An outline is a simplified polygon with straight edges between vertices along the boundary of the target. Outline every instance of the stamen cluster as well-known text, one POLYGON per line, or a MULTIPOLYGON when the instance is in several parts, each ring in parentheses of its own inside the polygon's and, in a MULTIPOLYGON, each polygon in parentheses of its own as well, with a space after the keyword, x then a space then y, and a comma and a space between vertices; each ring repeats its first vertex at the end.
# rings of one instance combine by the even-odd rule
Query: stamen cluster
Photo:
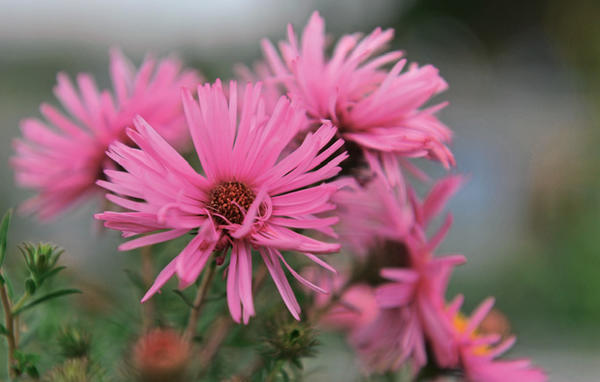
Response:
POLYGON ((214 214, 216 221, 220 224, 241 224, 246 213, 255 199, 256 195, 250 188, 243 183, 236 181, 228 181, 219 184, 210 191, 208 207, 214 214))

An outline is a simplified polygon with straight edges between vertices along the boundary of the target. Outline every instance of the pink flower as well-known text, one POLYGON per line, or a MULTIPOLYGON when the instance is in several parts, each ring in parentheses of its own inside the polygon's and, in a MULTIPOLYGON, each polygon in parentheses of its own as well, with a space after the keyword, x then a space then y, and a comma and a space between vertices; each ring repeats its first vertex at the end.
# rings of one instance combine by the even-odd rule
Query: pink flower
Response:
POLYGON ((387 281, 375 289, 375 296, 379 310, 376 318, 365 325, 354 328, 350 338, 351 342, 358 351, 368 370, 378 372, 397 370, 410 360, 415 372, 427 363, 426 342, 430 345, 440 365, 452 365, 457 362, 458 353, 453 340, 451 327, 444 316, 445 304, 444 297, 450 274, 454 267, 466 261, 462 255, 454 255, 439 257, 432 255, 449 229, 451 221, 449 217, 436 235, 429 239, 425 236, 425 229, 432 218, 439 212, 450 195, 455 192, 461 182, 461 177, 450 177, 437 183, 423 202, 419 201, 411 190, 410 194, 412 207, 411 222, 415 222, 409 231, 404 223, 398 224, 398 213, 406 210, 406 200, 393 195, 389 189, 387 199, 383 196, 386 188, 381 187, 382 194, 373 203, 379 203, 388 214, 380 214, 381 220, 377 223, 365 222, 367 226, 386 227, 390 230, 381 229, 383 236, 377 239, 382 239, 388 244, 381 246, 387 252, 377 255, 388 257, 388 263, 393 263, 393 259, 398 258, 397 263, 404 263, 404 266, 380 269, 381 276, 387 281), (398 234, 394 237, 392 227, 398 229, 398 234))
MULTIPOLYGON (((408 236, 406 243, 408 254, 408 266, 401 268, 385 268, 381 270, 381 276, 391 281, 378 287, 375 292, 378 305, 381 310, 377 320, 353 334, 353 341, 370 370, 381 372, 398 369, 411 359, 414 371, 418 371, 427 361, 425 347, 426 339, 430 344, 440 364, 454 364, 457 354, 452 342, 451 329, 443 318, 445 292, 451 271, 457 265, 464 263, 465 259, 462 255, 453 255, 442 257, 433 257, 434 248, 431 242, 422 242, 408 236)), ((443 234, 448 230, 449 220, 442 230, 443 234)))
POLYGON ((65 74, 59 73, 54 93, 70 116, 65 115, 54 107, 43 103, 40 109, 47 122, 32 118, 22 121, 21 126, 24 138, 15 141, 16 154, 12 161, 16 174, 16 180, 19 185, 36 191, 37 195, 27 201, 22 207, 24 211, 37 213, 41 219, 49 219, 101 190, 94 183, 103 176, 103 170, 115 167, 105 153, 110 143, 117 141, 129 143, 125 130, 132 122, 135 115, 142 115, 170 142, 181 147, 189 138, 185 126, 180 94, 180 87, 195 85, 199 80, 196 74, 189 70, 181 71, 181 64, 175 59, 165 59, 158 62, 152 58, 147 58, 137 72, 118 50, 112 50, 110 68, 114 94, 107 90, 99 91, 92 77, 86 73, 77 76, 78 91, 65 74))
POLYGON ((540 369, 532 366, 528 359, 522 359, 507 361, 494 360, 511 347, 515 341, 515 337, 513 336, 501 342, 501 335, 493 333, 480 333, 477 328, 492 308, 494 301, 491 297, 484 301, 474 312, 471 317, 467 319, 459 312, 463 300, 462 296, 458 296, 448 307, 447 316, 452 323, 454 330, 454 336, 459 348, 460 360, 459 366, 463 371, 467 380, 471 382, 502 382, 506 381, 523 382, 542 382, 547 380, 546 374, 540 369))
POLYGON ((412 63, 405 72, 406 61, 400 51, 392 51, 376 56, 393 38, 393 29, 383 31, 378 28, 362 39, 359 34, 344 35, 334 47, 331 57, 325 57, 326 41, 323 18, 315 11, 304 30, 299 44, 292 26, 288 26, 288 41, 279 43, 280 57, 273 45, 267 40, 263 40, 262 46, 273 77, 284 85, 292 100, 303 106, 314 122, 318 123, 323 119, 330 119, 339 129, 340 135, 346 140, 358 146, 372 170, 381 175, 385 175, 392 185, 401 182, 399 167, 408 157, 425 157, 440 161, 446 168, 454 164, 453 155, 445 145, 451 138, 451 131, 435 117, 435 113, 446 105, 442 104, 424 108, 431 97, 448 88, 445 82, 439 75, 437 69, 430 65, 420 67, 412 63), (394 64, 390 71, 384 68, 389 64, 394 64))
POLYGON ((337 130, 329 123, 325 123, 313 134, 308 134, 302 144, 288 155, 280 155, 303 122, 304 114, 292 106, 285 96, 280 98, 271 116, 266 113, 261 96, 261 85, 247 85, 241 103, 243 107, 238 111, 237 83, 231 81, 229 101, 224 94, 220 83, 198 87, 198 103, 187 89, 183 93, 183 104, 194 145, 204 173, 198 173, 141 118, 135 120, 136 130, 128 129, 127 134, 140 150, 118 142, 110 146, 109 154, 125 171, 106 170, 109 181, 98 181, 101 186, 120 195, 107 195, 108 200, 132 212, 107 212, 97 215, 107 227, 122 231, 125 237, 144 235, 119 246, 123 251, 169 240, 197 229, 197 233, 184 249, 164 268, 142 301, 146 301, 176 273, 183 289, 195 281, 215 251, 223 254, 231 247, 230 261, 227 270, 227 293, 229 309, 234 320, 246 322, 255 314, 252 293, 252 249, 257 250, 263 259, 287 307, 295 318, 299 319, 300 308, 283 271, 281 263, 302 283, 318 291, 324 290, 304 279, 288 265, 281 251, 297 251, 323 267, 334 270, 314 255, 339 251, 339 244, 322 242, 299 233, 296 229, 312 229, 330 236, 336 236, 330 226, 338 221, 336 217, 318 217, 320 213, 336 208, 329 200, 339 186, 322 182, 340 172, 338 165, 347 156, 344 152, 327 161, 343 144, 342 140, 331 141, 337 130))

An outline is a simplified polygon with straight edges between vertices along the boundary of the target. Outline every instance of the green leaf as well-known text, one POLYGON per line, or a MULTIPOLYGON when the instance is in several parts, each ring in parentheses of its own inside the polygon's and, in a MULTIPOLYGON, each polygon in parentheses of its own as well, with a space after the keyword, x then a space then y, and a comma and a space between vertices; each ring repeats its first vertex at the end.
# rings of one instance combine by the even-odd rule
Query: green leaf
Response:
POLYGON ((17 315, 28 309, 33 307, 41 303, 49 300, 55 298, 66 295, 78 293, 83 293, 77 289, 63 289, 65 290, 60 290, 49 293, 30 302, 24 305, 17 310, 13 312, 13 315, 17 315))
POLYGON ((176 295, 180 297, 181 299, 188 307, 193 308, 194 308, 194 306, 192 302, 183 294, 183 292, 177 289, 173 289, 173 291, 176 295))
POLYGON ((12 211, 10 208, 4 215, 0 224, 0 268, 3 264, 6 256, 7 238, 8 230, 10 222, 12 215, 12 211))
POLYGON ((61 271, 67 268, 65 267, 67 266, 61 266, 54 268, 46 273, 39 277, 38 282, 40 284, 45 280, 54 276, 61 271))
POLYGON ((12 300, 14 297, 14 288, 12 283, 8 277, 7 275, 2 275, 3 277, 3 281, 4 281, 7 288, 7 293, 10 299, 12 300))
POLYGON ((6 329, 4 325, 0 324, 0 335, 6 335, 8 334, 8 330, 6 329))
POLYGON ((226 297, 226 293, 222 293, 220 294, 206 297, 204 300, 205 303, 214 301, 218 301, 223 299, 226 297))

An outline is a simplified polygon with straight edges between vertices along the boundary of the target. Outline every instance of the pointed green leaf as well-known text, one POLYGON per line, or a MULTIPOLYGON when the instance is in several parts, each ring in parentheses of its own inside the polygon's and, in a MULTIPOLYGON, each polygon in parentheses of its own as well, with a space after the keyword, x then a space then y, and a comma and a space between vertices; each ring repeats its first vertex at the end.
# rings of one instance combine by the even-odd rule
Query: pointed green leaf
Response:
POLYGON ((10 299, 12 300, 14 297, 14 289, 13 285, 8 276, 3 274, 3 276, 2 274, 3 280, 7 288, 7 293, 10 299))
POLYGON ((78 293, 83 293, 77 289, 63 289, 65 290, 60 290, 49 293, 30 302, 24 305, 12 313, 15 316, 30 308, 31 308, 41 303, 49 300, 55 298, 66 295, 78 293))
POLYGON ((12 211, 10 208, 4 215, 0 224, 0 268, 3 264, 6 256, 7 238, 8 230, 10 222, 12 215, 12 211))
POLYGON ((54 276, 61 271, 67 268, 65 267, 67 266, 60 266, 55 268, 54 268, 46 273, 39 277, 38 282, 41 285, 43 281, 50 278, 54 276))
POLYGON ((203 302, 207 302, 218 301, 226 298, 226 293, 225 292, 220 294, 206 297, 203 302))
POLYGON ((127 277, 132 284, 136 287, 143 291, 145 291, 146 290, 146 286, 143 280, 139 274, 129 269, 124 269, 124 271, 127 277))
POLYGON ((1 324, 0 325, 0 335, 7 335, 8 333, 8 332, 5 326, 1 324))

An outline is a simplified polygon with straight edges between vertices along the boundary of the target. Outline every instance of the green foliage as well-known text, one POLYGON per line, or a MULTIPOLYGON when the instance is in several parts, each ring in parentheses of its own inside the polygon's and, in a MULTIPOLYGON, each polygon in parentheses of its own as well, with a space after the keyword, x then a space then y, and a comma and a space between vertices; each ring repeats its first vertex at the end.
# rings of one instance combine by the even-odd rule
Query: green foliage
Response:
POLYGON ((33 378, 38 378, 39 374, 36 365, 39 360, 39 356, 35 354, 28 353, 17 350, 15 350, 14 355, 16 362, 14 366, 13 364, 13 369, 16 375, 21 375, 26 374, 33 378))

